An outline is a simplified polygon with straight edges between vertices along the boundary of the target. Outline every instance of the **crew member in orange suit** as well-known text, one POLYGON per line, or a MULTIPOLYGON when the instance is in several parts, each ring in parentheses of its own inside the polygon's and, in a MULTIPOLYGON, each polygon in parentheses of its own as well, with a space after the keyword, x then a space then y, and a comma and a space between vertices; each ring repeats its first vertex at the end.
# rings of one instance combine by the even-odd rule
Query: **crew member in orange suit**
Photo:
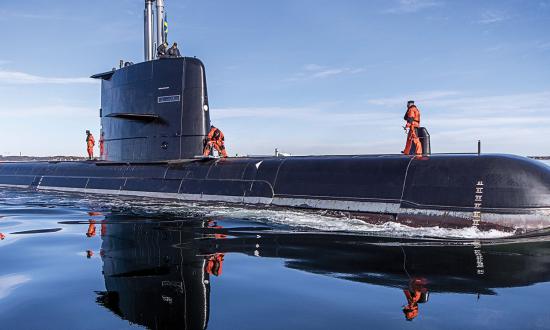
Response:
POLYGON ((86 130, 86 132, 87 138, 86 136, 87 151, 89 159, 90 160, 94 159, 93 158, 93 148, 95 144, 95 140, 93 136, 89 130, 86 130))
POLYGON ((95 220, 89 220, 89 226, 86 235, 88 237, 94 237, 96 235, 96 231, 95 220))
POLYGON ((419 311, 418 304, 427 301, 422 301, 422 294, 427 295, 427 289, 424 288, 424 284, 427 282, 423 279, 416 278, 412 279, 409 285, 409 289, 403 290, 407 300, 407 304, 403 308, 403 312, 405 315, 407 321, 411 321, 418 316, 419 311))
POLYGON ((5 239, 5 235, 2 233, 0 233, 0 240, 4 240, 5 239))
POLYGON ((104 133, 102 130, 100 137, 99 144, 100 158, 103 159, 104 157, 104 133))
POLYGON ((407 123, 404 129, 409 129, 405 149, 402 153, 409 156, 411 149, 413 142, 415 146, 415 151, 416 155, 422 155, 422 146, 419 139, 417 130, 420 125, 420 112, 418 108, 414 105, 414 101, 408 101, 407 106, 407 110, 404 119, 407 123))
POLYGON ((212 148, 215 148, 222 157, 226 159, 227 155, 224 144, 224 136, 222 132, 217 128, 212 125, 210 131, 208 134, 206 142, 203 153, 203 157, 207 157, 211 154, 212 148))
POLYGON ((211 275, 220 276, 221 276, 222 272, 224 258, 224 254, 222 253, 216 253, 213 255, 209 256, 205 267, 205 272, 211 275))

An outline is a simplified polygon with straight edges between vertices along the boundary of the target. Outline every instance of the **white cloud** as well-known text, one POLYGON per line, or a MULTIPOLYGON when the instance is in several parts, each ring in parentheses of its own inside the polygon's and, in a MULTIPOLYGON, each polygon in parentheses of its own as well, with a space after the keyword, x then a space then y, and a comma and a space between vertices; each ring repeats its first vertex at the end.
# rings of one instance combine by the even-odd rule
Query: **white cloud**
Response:
POLYGON ((80 118, 85 117, 98 120, 99 113, 97 109, 86 107, 81 107, 62 104, 31 107, 21 107, 4 105, 0 104, 0 116, 5 119, 10 118, 34 118, 32 119, 41 118, 80 118))
POLYGON ((8 275, 0 276, 0 300, 10 295, 12 291, 21 285, 31 280, 31 278, 25 275, 18 275, 14 274, 12 275, 8 275))
POLYGON ((368 100, 369 107, 361 111, 353 109, 345 109, 341 103, 316 105, 300 107, 244 107, 222 108, 216 109, 211 116, 217 120, 247 118, 288 120, 292 119, 345 126, 377 125, 381 127, 389 123, 402 120, 395 115, 405 109, 406 102, 412 98, 421 109, 428 109, 429 116, 423 116, 430 124, 440 126, 455 125, 456 120, 460 120, 461 125, 469 127, 479 127, 521 125, 550 124, 550 116, 546 116, 550 111, 550 91, 535 93, 512 94, 493 96, 471 96, 455 91, 431 91, 433 92, 412 93, 408 96, 401 96, 368 100))
POLYGON ((31 84, 97 84, 98 82, 93 79, 85 77, 64 78, 58 77, 47 77, 34 75, 24 72, 12 71, 0 70, 0 84, 8 85, 31 84))
POLYGON ((441 99, 445 99, 451 96, 455 96, 461 94, 456 91, 430 91, 426 92, 412 93, 409 95, 404 95, 387 98, 371 99, 367 102, 374 105, 385 106, 404 106, 408 100, 412 99, 418 102, 423 102, 441 99))
POLYGON ((82 19, 81 17, 74 17, 74 15, 53 14, 41 13, 34 13, 30 12, 16 11, 0 10, 0 20, 4 20, 8 18, 20 19, 39 20, 50 20, 61 21, 59 20, 68 21, 78 21, 82 19))
POLYGON ((535 47, 542 50, 546 50, 550 49, 550 41, 539 41, 535 43, 535 47))
POLYGON ((315 64, 308 64, 304 66, 304 70, 309 71, 317 71, 325 69, 323 68, 325 67, 315 64))
POLYGON ((332 125, 344 127, 370 125, 382 125, 392 121, 393 114, 385 111, 381 111, 377 112, 373 111, 353 111, 345 109, 339 102, 338 104, 326 104, 314 105, 306 107, 267 107, 221 108, 215 109, 212 115, 212 120, 226 120, 231 119, 254 118, 258 120, 279 120, 291 122, 305 122, 314 123, 320 125, 332 125))
POLYGON ((501 22, 509 19, 510 17, 506 13, 499 11, 490 10, 485 12, 481 15, 481 17, 477 22, 481 24, 492 24, 501 22))
POLYGON ((398 153, 403 147, 405 140, 402 117, 407 99, 414 98, 422 111, 422 125, 429 129, 432 139, 433 152, 475 152, 477 140, 481 138, 483 152, 502 152, 526 155, 550 154, 545 137, 549 133, 550 119, 550 91, 486 96, 478 96, 456 91, 428 91, 400 96, 367 100, 365 108, 346 108, 344 103, 325 104, 297 107, 226 108, 213 110, 212 119, 222 121, 219 126, 224 130, 231 152, 259 154, 270 153, 277 146, 281 151, 296 154, 398 153))
POLYGON ((302 81, 307 80, 322 79, 335 76, 346 75, 351 75, 360 73, 365 71, 365 68, 336 67, 328 67, 315 64, 308 64, 303 67, 302 71, 287 80, 290 81, 302 81))
POLYGON ((392 13, 396 14, 405 13, 412 13, 417 12, 422 10, 439 6, 443 4, 441 1, 431 0, 399 0, 396 6, 385 11, 387 13, 392 13))
POLYGON ((433 91, 435 92, 411 93, 409 97, 400 96, 380 99, 373 99, 368 101, 369 103, 385 107, 394 107, 399 105, 403 108, 408 97, 415 99, 420 107, 426 107, 432 109, 437 116, 444 114, 445 117, 454 119, 458 117, 463 118, 462 120, 466 120, 472 116, 477 118, 482 117, 490 117, 492 122, 496 122, 508 118, 513 118, 519 120, 525 120, 529 116, 538 116, 541 120, 548 117, 546 115, 550 110, 550 91, 530 93, 510 94, 490 96, 473 96, 453 91, 433 91))

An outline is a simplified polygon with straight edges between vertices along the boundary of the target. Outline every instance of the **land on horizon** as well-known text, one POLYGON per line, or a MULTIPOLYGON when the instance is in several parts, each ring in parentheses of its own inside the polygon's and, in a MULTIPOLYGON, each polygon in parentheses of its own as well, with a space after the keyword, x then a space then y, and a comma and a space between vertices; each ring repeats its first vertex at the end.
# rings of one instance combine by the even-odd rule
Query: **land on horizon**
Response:
MULTIPOLYGON (((0 162, 13 161, 11 162, 20 161, 80 161, 87 160, 87 157, 75 156, 65 156, 61 155, 55 156, 6 156, 0 155, 0 162)), ((550 160, 550 156, 527 156, 528 158, 540 160, 550 160)), ((98 160, 97 156, 95 160, 98 160)))

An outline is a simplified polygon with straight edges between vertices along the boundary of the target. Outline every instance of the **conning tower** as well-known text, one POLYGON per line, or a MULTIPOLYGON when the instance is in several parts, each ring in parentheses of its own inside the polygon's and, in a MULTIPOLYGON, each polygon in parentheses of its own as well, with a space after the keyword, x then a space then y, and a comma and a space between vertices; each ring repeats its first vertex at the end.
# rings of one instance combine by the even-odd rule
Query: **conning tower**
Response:
POLYGON ((209 109, 205 69, 203 64, 199 59, 187 57, 155 59, 153 55, 156 45, 166 41, 167 37, 164 28, 164 0, 157 0, 156 35, 158 41, 154 42, 153 5, 154 0, 145 0, 144 31, 145 61, 137 64, 127 63, 119 68, 92 76, 102 80, 100 118, 104 144, 103 160, 129 162, 147 162, 186 159, 202 154, 205 138, 210 127, 209 109))

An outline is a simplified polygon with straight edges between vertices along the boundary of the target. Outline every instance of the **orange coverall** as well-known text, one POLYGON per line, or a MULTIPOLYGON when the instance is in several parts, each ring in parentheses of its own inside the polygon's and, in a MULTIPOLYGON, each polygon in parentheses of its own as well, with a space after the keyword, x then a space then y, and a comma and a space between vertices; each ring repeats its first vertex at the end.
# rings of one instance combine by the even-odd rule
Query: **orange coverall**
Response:
POLYGON ((95 221, 93 220, 89 220, 89 226, 87 231, 86 234, 87 237, 94 237, 96 234, 96 230, 95 221))
POLYGON ((423 150, 418 136, 417 129, 420 125, 420 111, 415 105, 411 105, 408 109, 405 115, 405 120, 407 121, 406 128, 409 128, 406 145, 403 154, 408 155, 410 153, 413 142, 415 146, 415 152, 417 155, 421 155, 423 150))
POLYGON ((90 159, 94 158, 93 157, 93 148, 95 144, 95 140, 92 134, 91 133, 87 136, 86 140, 87 146, 87 152, 90 159))
POLYGON ((222 132, 217 127, 212 126, 208 134, 207 138, 207 142, 204 148, 203 155, 205 157, 209 156, 211 152, 212 148, 214 148, 221 154, 223 158, 227 158, 227 155, 224 144, 224 136, 222 132))
POLYGON ((427 283, 426 279, 420 278, 412 278, 409 284, 409 288, 403 291, 405 295, 407 300, 407 304, 403 308, 403 312, 407 320, 411 321, 418 316, 419 310, 418 304, 422 298, 422 293, 427 293, 427 289, 424 287, 427 283))
POLYGON ((207 262, 205 266, 205 272, 211 275, 219 276, 222 274, 222 270, 224 258, 224 254, 222 253, 217 253, 213 255, 209 257, 208 256, 207 262))
POLYGON ((407 299, 407 304, 403 309, 403 311, 407 320, 411 321, 418 316, 418 301, 420 300, 421 296, 421 291, 416 289, 413 291, 407 290, 403 290, 404 293, 407 299))
POLYGON ((103 158, 104 154, 104 139, 103 134, 102 134, 99 141, 99 145, 100 157, 103 158))

